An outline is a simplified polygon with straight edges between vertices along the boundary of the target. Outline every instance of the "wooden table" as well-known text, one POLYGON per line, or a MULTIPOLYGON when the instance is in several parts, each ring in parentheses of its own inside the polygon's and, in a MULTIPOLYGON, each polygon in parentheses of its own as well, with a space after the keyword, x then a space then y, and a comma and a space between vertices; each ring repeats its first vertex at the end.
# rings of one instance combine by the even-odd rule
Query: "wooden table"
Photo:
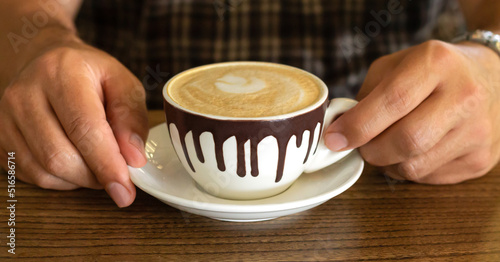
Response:
MULTIPOLYGON (((8 254, 7 238, 9 234, 7 200, 7 178, 3 174, 0 183, 1 198, 0 229, 0 261, 9 258, 24 259, 28 261, 93 261, 97 260, 114 261, 179 261, 280 260, 303 261, 334 260, 349 261, 369 260, 444 261, 500 261, 500 165, 484 177, 458 185, 434 186, 389 181, 372 167, 367 167, 358 182, 346 192, 311 210, 265 222, 247 223, 222 222, 182 212, 164 204, 138 189, 137 200, 128 208, 118 209, 105 192, 87 189, 66 192, 46 190, 17 181, 16 186, 16 224, 15 230, 16 255, 8 254)), ((161 111, 151 111, 150 116, 151 127, 164 121, 161 111)))

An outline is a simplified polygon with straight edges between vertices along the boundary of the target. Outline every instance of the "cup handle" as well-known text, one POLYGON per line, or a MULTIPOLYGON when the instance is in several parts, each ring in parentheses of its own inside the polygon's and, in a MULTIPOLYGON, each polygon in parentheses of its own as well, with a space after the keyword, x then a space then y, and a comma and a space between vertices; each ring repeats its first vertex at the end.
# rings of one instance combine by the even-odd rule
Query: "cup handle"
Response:
POLYGON ((321 139, 319 140, 315 155, 304 171, 306 173, 311 173, 326 167, 336 162, 350 153, 353 149, 338 152, 332 151, 325 146, 324 139, 324 135, 327 128, 338 116, 347 111, 356 105, 357 101, 347 98, 336 98, 331 100, 325 114, 323 129, 321 133, 322 135, 321 139))

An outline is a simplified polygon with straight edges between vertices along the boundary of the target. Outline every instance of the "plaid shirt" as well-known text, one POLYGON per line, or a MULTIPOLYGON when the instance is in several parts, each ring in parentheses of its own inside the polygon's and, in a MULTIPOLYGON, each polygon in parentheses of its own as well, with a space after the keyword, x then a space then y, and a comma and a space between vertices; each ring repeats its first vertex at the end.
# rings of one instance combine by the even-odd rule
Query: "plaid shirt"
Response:
POLYGON ((161 88, 171 76, 189 68, 209 63, 239 60, 269 61, 282 63, 298 67, 313 73, 325 81, 330 90, 331 97, 354 97, 359 89, 370 63, 377 58, 429 39, 439 23, 440 16, 449 4, 446 0, 437 1, 425 0, 412 1, 402 0, 203 0, 85 0, 77 19, 80 36, 89 43, 110 53, 127 66, 143 83, 148 93, 147 100, 149 108, 160 108, 162 104, 161 88))

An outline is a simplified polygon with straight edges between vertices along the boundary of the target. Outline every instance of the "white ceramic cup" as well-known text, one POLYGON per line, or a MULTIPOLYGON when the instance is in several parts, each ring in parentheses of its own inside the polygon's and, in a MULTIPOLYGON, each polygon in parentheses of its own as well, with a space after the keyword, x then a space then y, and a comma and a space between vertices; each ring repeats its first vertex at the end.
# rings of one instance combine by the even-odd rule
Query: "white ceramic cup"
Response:
POLYGON ((351 150, 336 152, 331 151, 324 146, 323 135, 325 130, 336 117, 353 107, 358 102, 347 98, 328 99, 328 90, 324 82, 312 74, 294 67, 266 62, 228 62, 203 66, 185 71, 180 73, 167 82, 163 90, 164 106, 168 128, 171 140, 178 157, 187 171, 200 187, 212 195, 223 198, 242 200, 265 198, 278 194, 286 190, 302 173, 313 172, 330 165, 347 155, 351 150), (184 108, 175 102, 168 94, 167 89, 176 84, 176 80, 192 70, 201 70, 215 66, 224 66, 230 64, 246 63, 260 64, 285 68, 300 74, 305 74, 318 83, 321 89, 320 99, 306 108, 292 113, 268 117, 242 118, 211 115, 197 112, 184 108))

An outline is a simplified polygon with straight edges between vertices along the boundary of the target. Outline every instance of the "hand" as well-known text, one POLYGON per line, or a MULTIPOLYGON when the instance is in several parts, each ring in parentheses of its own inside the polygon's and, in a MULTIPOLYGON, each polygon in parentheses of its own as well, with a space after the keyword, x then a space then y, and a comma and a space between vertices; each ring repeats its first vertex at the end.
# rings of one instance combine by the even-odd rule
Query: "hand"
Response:
MULTIPOLYGON (((147 135, 148 129, 144 90, 140 82, 123 65, 107 54, 76 40, 68 42, 53 44, 42 49, 31 59, 25 65, 5 89, 0 101, 0 124, 2 131, 0 138, 0 154, 6 156, 7 152, 16 152, 16 176, 21 180, 49 189, 67 190, 83 187, 99 189, 104 187, 119 207, 129 206, 135 198, 135 187, 129 178, 127 164, 137 167, 143 166, 146 162, 143 142, 147 135)), ((4 169, 7 163, 2 162, 4 169)))
POLYGON ((331 150, 341 150, 358 147, 364 159, 370 164, 383 167, 392 178, 430 184, 451 184, 482 176, 495 166, 500 157, 500 73, 500 59, 494 51, 482 45, 473 43, 450 44, 438 41, 429 41, 422 44, 378 59, 371 65, 366 78, 358 95, 361 100, 359 104, 336 120, 327 130, 325 142, 331 150))

